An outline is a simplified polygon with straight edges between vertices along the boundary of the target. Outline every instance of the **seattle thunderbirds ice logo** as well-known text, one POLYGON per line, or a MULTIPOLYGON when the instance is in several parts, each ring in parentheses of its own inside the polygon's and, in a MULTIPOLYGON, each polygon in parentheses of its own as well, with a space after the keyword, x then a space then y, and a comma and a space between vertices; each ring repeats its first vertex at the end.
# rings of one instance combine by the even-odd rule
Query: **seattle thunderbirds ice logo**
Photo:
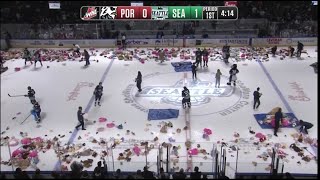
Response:
MULTIPOLYGON (((187 86, 190 91, 192 105, 195 106, 208 103, 210 102, 210 97, 226 97, 231 96, 233 92, 233 88, 225 86, 221 86, 220 88, 215 88, 212 82, 206 81, 202 81, 200 80, 194 81, 191 79, 187 79, 187 86)), ((181 106, 182 99, 181 94, 183 87, 184 80, 181 80, 172 86, 147 86, 142 88, 142 92, 136 94, 136 97, 156 97, 161 98, 161 102, 174 105, 181 106)))
MULTIPOLYGON (((143 112, 148 113, 150 108, 165 107, 173 108, 169 106, 164 106, 167 104, 178 108, 182 106, 182 94, 183 86, 187 86, 190 91, 191 99, 191 103, 193 107, 203 107, 202 111, 194 110, 191 116, 204 116, 214 114, 218 114, 222 116, 225 116, 239 110, 243 107, 249 104, 248 100, 250 96, 250 89, 245 86, 244 83, 239 80, 237 82, 237 87, 221 85, 219 89, 214 87, 214 82, 202 80, 199 79, 195 81, 186 77, 174 82, 173 80, 177 76, 171 76, 177 72, 171 73, 164 73, 154 72, 154 73, 143 75, 145 85, 140 93, 137 91, 136 84, 130 84, 123 90, 124 102, 143 112), (150 84, 166 84, 162 79, 169 78, 173 85, 147 85, 150 84)), ((208 73, 207 75, 203 74, 205 79, 209 79, 216 73, 208 73)), ((228 76, 221 75, 224 79, 228 79, 228 76)))

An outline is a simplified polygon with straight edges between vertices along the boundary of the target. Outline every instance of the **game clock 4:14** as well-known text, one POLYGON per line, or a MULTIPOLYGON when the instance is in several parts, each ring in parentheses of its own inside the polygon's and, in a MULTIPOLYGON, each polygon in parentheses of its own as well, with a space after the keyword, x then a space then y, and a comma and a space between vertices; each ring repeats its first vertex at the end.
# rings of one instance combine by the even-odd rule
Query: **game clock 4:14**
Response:
POLYGON ((221 7, 218 7, 218 19, 225 20, 234 20, 238 19, 238 8, 235 6, 225 6, 221 7))

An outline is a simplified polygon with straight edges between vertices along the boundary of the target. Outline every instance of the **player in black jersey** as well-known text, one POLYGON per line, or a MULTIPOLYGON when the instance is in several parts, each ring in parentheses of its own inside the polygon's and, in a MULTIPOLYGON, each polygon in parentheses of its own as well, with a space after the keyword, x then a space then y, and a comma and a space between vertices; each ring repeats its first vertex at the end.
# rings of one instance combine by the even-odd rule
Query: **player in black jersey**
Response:
POLYGON ((202 52, 199 47, 198 49, 195 53, 196 59, 196 66, 198 67, 200 63, 200 68, 202 65, 202 52))
POLYGON ((183 89, 182 94, 183 100, 182 98, 182 103, 184 110, 186 107, 187 104, 190 109, 191 105, 190 98, 190 93, 189 89, 186 89, 188 88, 184 86, 184 91, 183 89))
POLYGON ((28 94, 23 96, 28 97, 29 97, 31 103, 34 104, 36 102, 35 99, 35 93, 34 89, 32 89, 29 85, 28 88, 28 94))
POLYGON ((102 82, 100 82, 99 85, 97 85, 94 91, 95 99, 95 107, 98 100, 98 105, 101 106, 100 102, 102 94, 103 94, 103 89, 102 82))

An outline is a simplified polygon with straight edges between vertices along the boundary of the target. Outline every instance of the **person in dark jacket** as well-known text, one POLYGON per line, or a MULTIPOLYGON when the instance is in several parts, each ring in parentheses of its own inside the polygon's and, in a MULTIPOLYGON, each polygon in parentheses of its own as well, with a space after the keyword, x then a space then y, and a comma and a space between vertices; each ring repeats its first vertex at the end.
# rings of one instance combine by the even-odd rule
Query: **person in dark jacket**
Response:
POLYGON ((188 88, 184 86, 184 90, 182 92, 182 99, 183 97, 182 101, 182 105, 184 109, 185 109, 188 104, 189 109, 191 107, 190 96, 190 92, 188 88))
POLYGON ((149 171, 147 166, 145 166, 143 170, 142 174, 145 180, 146 179, 155 179, 154 174, 153 176, 153 172, 149 171))
POLYGON ((34 104, 36 102, 35 97, 35 93, 34 89, 33 89, 29 86, 27 87, 28 91, 28 94, 23 96, 28 97, 29 97, 31 103, 34 104))
POLYGON ((142 79, 142 75, 140 71, 138 71, 138 74, 136 80, 135 78, 136 85, 138 89, 139 93, 140 92, 142 91, 141 87, 142 79))
POLYGON ((228 60, 230 56, 230 46, 229 46, 226 44, 227 45, 223 46, 222 50, 224 62, 227 63, 229 63, 228 60))
POLYGON ((291 46, 289 46, 290 56, 291 58, 293 56, 294 52, 295 49, 291 46))
POLYGON ((41 173, 40 169, 36 169, 36 170, 33 176, 32 175, 32 179, 44 179, 44 176, 41 175, 41 173))
POLYGON ((254 102, 253 109, 257 109, 259 107, 260 103, 260 98, 262 94, 262 93, 259 92, 260 88, 258 87, 256 91, 255 90, 253 94, 254 98, 254 102), (257 107, 256 105, 257 103, 257 107))
POLYGON ((196 63, 193 63, 191 67, 192 69, 192 77, 193 79, 197 79, 197 72, 196 74, 197 68, 196 63))
POLYGON ((275 56, 275 54, 277 50, 277 46, 273 46, 275 47, 272 47, 271 51, 273 56, 274 58, 275 56))
POLYGON ((31 64, 33 64, 31 59, 31 55, 30 51, 26 48, 24 49, 24 53, 23 57, 25 60, 25 66, 28 60, 29 61, 30 61, 31 64))
POLYGON ((172 175, 173 179, 186 179, 186 173, 185 175, 184 170, 182 167, 179 172, 177 172, 172 175))
POLYGON ((75 127, 78 131, 78 127, 82 126, 82 130, 86 130, 84 127, 84 120, 83 115, 86 113, 82 113, 82 108, 81 105, 78 109, 77 115, 78 119, 78 121, 81 123, 75 127))
POLYGON ((202 52, 203 60, 204 64, 203 67, 206 67, 204 66, 208 67, 208 59, 209 53, 205 47, 204 50, 202 52))
POLYGON ((190 179, 201 179, 201 172, 199 172, 199 167, 196 166, 194 169, 194 173, 193 171, 190 175, 190 179))
POLYGON ((297 51, 297 57, 301 57, 301 55, 304 45, 300 42, 298 40, 297 51))
POLYGON ((277 136, 277 133, 280 125, 280 121, 282 121, 283 117, 282 110, 280 107, 277 112, 275 114, 275 121, 274 136, 278 137, 277 136))
POLYGON ((300 128, 300 132, 302 132, 304 130, 307 135, 308 133, 307 129, 311 129, 313 126, 313 124, 308 122, 306 122, 302 120, 299 121, 301 126, 300 128))
POLYGON ((41 58, 40 50, 39 50, 35 52, 34 56, 34 60, 35 62, 34 67, 36 67, 36 63, 39 61, 41 65, 42 66, 43 66, 41 58))
POLYGON ((102 82, 100 82, 99 85, 97 85, 94 91, 95 99, 95 107, 98 100, 98 105, 101 106, 100 102, 102 94, 103 94, 103 89, 102 82))
POLYGON ((202 65, 202 53, 199 47, 198 49, 195 53, 196 58, 196 62, 197 66, 196 64, 197 68, 200 63, 200 68, 202 65))
POLYGON ((85 48, 84 50, 84 54, 86 63, 85 66, 91 65, 90 64, 89 60, 90 56, 87 50, 85 48))
POLYGON ((104 160, 103 164, 104 162, 104 167, 102 167, 102 163, 100 160, 97 164, 97 168, 96 166, 93 172, 93 175, 92 175, 94 179, 104 179, 104 174, 106 166, 106 162, 104 160))

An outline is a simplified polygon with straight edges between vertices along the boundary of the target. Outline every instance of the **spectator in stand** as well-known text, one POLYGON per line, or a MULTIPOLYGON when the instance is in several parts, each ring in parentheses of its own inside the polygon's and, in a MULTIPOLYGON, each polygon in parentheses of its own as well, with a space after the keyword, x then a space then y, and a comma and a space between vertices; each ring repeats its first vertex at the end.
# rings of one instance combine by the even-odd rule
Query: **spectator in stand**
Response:
POLYGON ((88 172, 86 171, 88 170, 86 170, 82 172, 80 179, 91 179, 88 172))
POLYGON ((202 177, 202 179, 208 179, 206 174, 203 174, 202 177))
POLYGON ((190 175, 190 179, 200 179, 201 177, 201 172, 199 172, 199 167, 196 166, 194 169, 194 173, 193 171, 190 175))
POLYGON ((154 176, 152 172, 148 170, 148 168, 146 165, 144 168, 143 175, 144 179, 154 179, 154 176))
POLYGON ((160 168, 160 171, 158 179, 170 179, 170 178, 169 174, 165 173, 163 168, 160 168))
POLYGON ((115 175, 114 173, 114 178, 117 179, 124 179, 124 178, 121 174, 121 170, 119 169, 117 169, 115 175))
POLYGON ((144 179, 143 175, 141 170, 137 170, 135 177, 135 179, 144 179))
POLYGON ((27 173, 26 171, 22 171, 22 175, 23 179, 31 179, 27 173))
POLYGON ((184 170, 182 167, 179 172, 177 172, 172 175, 173 179, 186 179, 186 173, 185 175, 184 170))
POLYGON ((21 168, 16 168, 14 175, 14 178, 17 179, 24 179, 21 168))
POLYGON ((71 179, 79 179, 81 175, 82 169, 83 171, 83 167, 82 163, 78 162, 79 161, 74 161, 70 166, 71 170, 70 177, 71 175, 71 179))
POLYGON ((36 169, 35 173, 32 177, 32 179, 44 179, 44 178, 41 174, 40 169, 36 169))
POLYGON ((53 177, 53 179, 61 179, 60 174, 57 172, 53 171, 51 174, 51 177, 53 177))
POLYGON ((104 177, 104 173, 106 168, 106 164, 104 160, 104 167, 102 167, 102 164, 100 160, 97 164, 97 168, 96 166, 93 172, 93 178, 96 179, 103 179, 104 177))

